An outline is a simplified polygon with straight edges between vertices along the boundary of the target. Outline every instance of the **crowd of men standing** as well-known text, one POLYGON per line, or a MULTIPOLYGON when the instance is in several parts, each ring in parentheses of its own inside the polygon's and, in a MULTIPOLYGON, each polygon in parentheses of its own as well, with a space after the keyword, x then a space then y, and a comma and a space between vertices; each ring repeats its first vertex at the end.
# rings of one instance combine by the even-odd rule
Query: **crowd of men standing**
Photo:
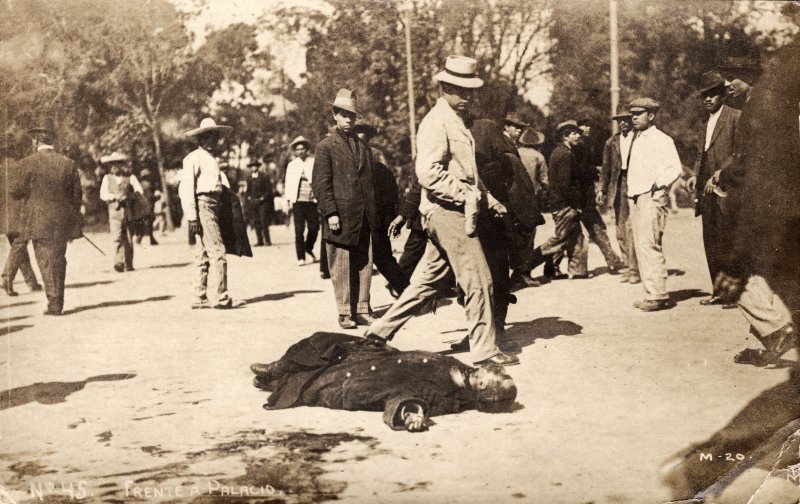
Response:
MULTIPOLYGON (((474 58, 451 55, 435 78, 440 96, 419 125, 413 184, 400 202, 395 178, 381 152, 369 144, 379 130, 360 120, 356 92, 342 87, 329 105, 334 126, 316 148, 301 134, 290 144, 294 159, 287 165, 283 196, 292 212, 298 266, 319 261, 322 278, 331 278, 340 328, 366 327, 365 337, 380 346, 390 340, 405 322, 428 311, 444 293, 455 292, 469 320, 468 336, 453 349, 470 351, 473 364, 516 365, 518 344, 506 338, 504 327, 514 288, 535 287, 546 281, 588 279, 588 243, 598 244, 610 272, 629 284, 642 284, 644 297, 633 306, 645 312, 671 309, 662 241, 668 214, 670 188, 683 169, 673 140, 655 124, 661 105, 651 97, 636 98, 612 118, 620 130, 604 143, 601 166, 595 166, 588 122, 565 118, 556 126, 556 144, 547 161, 539 150, 546 139, 512 111, 500 122, 471 116, 475 90, 483 86, 474 58), (373 313, 369 298, 374 264, 397 301, 379 318, 373 313), (614 251, 599 209, 612 208, 620 254, 614 251), (533 245, 544 212, 551 212, 555 227, 553 235, 533 245), (393 255, 389 236, 397 236, 405 224, 410 233, 399 261, 393 255), (314 251, 320 226, 323 234, 318 255, 314 251), (561 271, 562 259, 567 258, 566 274, 561 271), (543 276, 532 273, 543 264, 543 276)), ((797 64, 787 49, 764 71, 757 53, 735 58, 704 74, 698 84, 698 103, 708 115, 698 132, 698 156, 690 186, 695 192, 696 212, 702 219, 704 245, 713 289, 703 306, 739 307, 765 348, 741 351, 734 360, 759 366, 772 365, 795 344, 792 311, 797 306, 795 260, 774 254, 791 242, 797 211, 794 173, 797 163, 797 93, 778 69, 797 64), (784 120, 789 139, 770 150, 763 147, 778 120, 784 120), (746 212, 743 194, 755 191, 766 196, 746 212), (773 86, 785 84, 780 93, 763 92, 757 81, 763 74, 773 86), (753 234, 766 241, 772 247, 753 252, 753 234), (761 177, 766 149, 775 158, 761 177), (776 116, 765 122, 765 109, 776 116)), ((195 242, 194 308, 232 308, 241 304, 228 293, 226 254, 251 255, 241 205, 245 201, 259 245, 271 245, 269 229, 275 192, 269 176, 254 161, 240 200, 216 158, 229 127, 206 118, 185 136, 196 139, 199 146, 184 159, 179 193, 190 236, 195 242), (216 269, 214 292, 210 300, 207 287, 210 268, 216 269)), ((35 153, 4 170, 13 203, 4 222, 11 247, 3 274, 3 290, 13 296, 13 278, 19 269, 31 290, 41 290, 26 252, 31 240, 48 300, 47 315, 62 314, 67 241, 81 237, 81 186, 73 161, 55 152, 53 131, 46 127, 31 130, 35 153)), ((129 169, 126 156, 113 152, 100 160, 109 170, 100 187, 100 198, 108 204, 116 271, 133 270, 132 224, 145 218, 142 186, 129 169)))

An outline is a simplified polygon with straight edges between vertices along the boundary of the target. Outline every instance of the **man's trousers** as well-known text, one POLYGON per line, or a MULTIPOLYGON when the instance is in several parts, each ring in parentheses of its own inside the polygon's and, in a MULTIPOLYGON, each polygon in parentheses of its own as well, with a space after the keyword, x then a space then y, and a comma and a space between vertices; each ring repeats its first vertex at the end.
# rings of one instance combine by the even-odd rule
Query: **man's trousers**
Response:
POLYGON ((727 234, 723 226, 723 216, 719 204, 719 200, 717 195, 712 193, 704 195, 701 202, 702 208, 701 216, 704 248, 712 285, 713 285, 718 273, 722 270, 722 259, 728 251, 727 234))
POLYGON ((632 221, 630 217, 630 208, 632 203, 627 196, 627 172, 623 170, 618 183, 617 191, 614 203, 616 235, 619 247, 622 255, 622 259, 630 277, 636 279, 640 278, 638 262, 633 241, 633 236, 632 221))
POLYGON ((292 211, 294 227, 296 255, 298 260, 304 260, 307 253, 313 254, 314 245, 316 241, 320 223, 320 218, 317 204, 315 202, 299 201, 293 204, 292 211), (304 240, 304 233, 307 227, 308 231, 304 240))
POLYGON ((784 328, 788 324, 792 322, 792 314, 782 299, 772 289, 766 280, 758 275, 752 275, 748 280, 737 304, 740 310, 751 326, 751 333, 763 343, 765 337, 784 328))
POLYGON ((26 284, 31 288, 37 287, 38 283, 35 273, 32 267, 28 250, 28 241, 20 239, 17 234, 8 235, 10 248, 2 276, 7 285, 12 286, 17 272, 21 271, 26 284))
POLYGON ((410 275, 407 276, 399 265, 393 254, 391 241, 388 235, 388 229, 380 229, 377 234, 373 235, 373 263, 380 273, 387 281, 392 289, 400 294, 407 286, 409 281, 410 275))
POLYGON ((350 247, 346 247, 326 241, 326 249, 329 269, 334 291, 339 316, 347 316, 351 317, 357 314, 369 314, 371 310, 370 305, 370 292, 373 260, 370 230, 368 226, 362 226, 357 245, 350 247))
POLYGON ((41 274, 48 303, 48 311, 52 313, 61 313, 63 309, 66 268, 67 264, 66 255, 67 241, 63 240, 33 239, 33 246, 36 259, 41 274))
POLYGON ((623 268, 623 262, 614 251, 607 233, 607 227, 597 208, 595 200, 595 193, 593 189, 587 192, 587 200, 580 217, 581 221, 586 229, 589 239, 597 245, 603 255, 608 267, 617 270, 623 268))
POLYGON ((634 244, 646 300, 669 300, 666 284, 668 273, 662 243, 668 212, 668 195, 663 191, 658 191, 653 194, 647 193, 628 199, 632 203, 631 216, 634 244))
POLYGON ((496 343, 497 330, 493 318, 493 289, 491 273, 478 238, 466 236, 464 215, 456 211, 438 207, 425 219, 424 226, 429 238, 422 258, 414 270, 408 287, 382 317, 370 326, 369 333, 389 339, 413 316, 421 314, 439 290, 449 287, 448 282, 450 271, 454 272, 458 286, 463 290, 472 361, 477 362, 490 358, 500 353, 496 343))
POLYGON ((115 210, 110 209, 109 214, 109 222, 110 232, 115 251, 114 263, 117 268, 121 267, 129 270, 133 270, 133 247, 132 238, 129 225, 125 222, 123 209, 115 210))
POLYGON ((580 213, 571 207, 566 207, 552 212, 555 225, 555 233, 541 247, 541 252, 543 256, 553 255, 553 264, 558 265, 563 256, 567 255, 569 262, 568 271, 570 275, 588 275, 588 247, 581 228, 580 213))
POLYGON ((259 204, 255 204, 254 213, 255 217, 253 225, 254 224, 258 245, 271 245, 270 226, 271 214, 268 212, 267 203, 261 203, 259 204))
POLYGON ((218 212, 221 198, 212 196, 200 195, 197 197, 198 207, 198 217, 202 230, 202 236, 198 236, 195 245, 194 303, 199 303, 207 301, 207 287, 209 270, 212 264, 215 271, 215 283, 217 294, 217 303, 222 304, 229 300, 227 285, 227 264, 225 248, 219 224, 218 212))

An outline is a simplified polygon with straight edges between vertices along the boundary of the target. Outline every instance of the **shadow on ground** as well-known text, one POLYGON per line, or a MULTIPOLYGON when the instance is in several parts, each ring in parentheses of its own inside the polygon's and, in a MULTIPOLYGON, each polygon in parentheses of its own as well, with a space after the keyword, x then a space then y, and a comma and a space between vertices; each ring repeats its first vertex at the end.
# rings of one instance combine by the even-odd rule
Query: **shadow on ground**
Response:
POLYGON ((669 292, 670 301, 676 303, 699 297, 707 297, 711 295, 707 292, 699 289, 684 289, 681 290, 669 292))
POLYGON ((94 376, 82 381, 74 382, 53 382, 37 383, 0 392, 0 410, 12 408, 36 401, 41 404, 54 404, 64 402, 68 396, 75 392, 82 390, 88 382, 128 380, 135 377, 136 373, 122 373, 94 376))
POLYGON ((188 262, 184 262, 182 263, 165 264, 159 265, 154 265, 144 269, 159 269, 180 268, 185 267, 192 264, 188 262))
POLYGON ((516 322, 509 325, 506 329, 506 333, 508 338, 518 342, 522 346, 527 346, 532 344, 538 339, 552 339, 559 336, 574 336, 582 334, 583 327, 571 321, 563 320, 558 317, 544 317, 526 322, 516 322))
POLYGON ((272 293, 243 300, 248 304, 252 304, 267 301, 277 301, 293 297, 298 294, 304 294, 319 293, 324 291, 318 290, 295 290, 297 291, 292 291, 277 293, 272 293))
POLYGON ((113 280, 100 280, 92 282, 74 283, 65 285, 65 288, 71 288, 69 289, 80 288, 93 287, 93 286, 110 284, 116 282, 113 280))
POLYGON ((0 309, 5 308, 9 308, 28 305, 37 303, 35 302, 37 301, 20 301, 22 302, 10 303, 0 304, 0 309))
POLYGON ((137 300, 109 301, 100 303, 93 305, 80 306, 63 312, 64 315, 74 314, 80 312, 95 309, 131 305, 150 302, 165 301, 173 298, 175 296, 169 295, 162 296, 155 296, 137 300))
MULTIPOLYGON (((27 328, 33 327, 33 325, 28 324, 26 325, 16 325, 0 328, 0 336, 5 336, 9 334, 21 331, 27 328)), ((21 318, 26 318, 25 316, 21 318)))

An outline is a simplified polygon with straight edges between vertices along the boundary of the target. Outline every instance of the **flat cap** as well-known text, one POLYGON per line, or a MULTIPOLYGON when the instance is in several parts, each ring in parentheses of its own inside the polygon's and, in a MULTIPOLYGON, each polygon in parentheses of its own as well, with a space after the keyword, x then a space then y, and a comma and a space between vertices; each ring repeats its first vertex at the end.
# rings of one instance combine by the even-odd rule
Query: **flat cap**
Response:
POLYGON ((643 111, 654 112, 659 111, 660 105, 656 100, 646 97, 641 98, 637 98, 631 101, 628 105, 628 110, 631 112, 639 112, 643 111))
POLYGON ((626 112, 622 112, 612 116, 612 120, 618 121, 619 120, 628 120, 632 119, 632 115, 630 113, 626 112))
POLYGON ((577 122, 574 120, 567 120, 558 124, 556 129, 560 135, 563 131, 569 129, 569 130, 580 131, 577 122))

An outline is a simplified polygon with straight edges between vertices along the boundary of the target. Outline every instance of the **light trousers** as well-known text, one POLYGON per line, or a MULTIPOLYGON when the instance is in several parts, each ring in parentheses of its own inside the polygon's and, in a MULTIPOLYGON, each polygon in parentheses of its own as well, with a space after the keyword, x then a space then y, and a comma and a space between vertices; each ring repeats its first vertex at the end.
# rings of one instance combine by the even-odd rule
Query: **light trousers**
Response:
POLYGON ((645 300, 665 300, 669 299, 666 285, 668 273, 662 243, 668 212, 668 195, 663 191, 657 191, 653 194, 647 193, 640 195, 634 199, 629 197, 634 245, 640 274, 645 292, 645 300))

